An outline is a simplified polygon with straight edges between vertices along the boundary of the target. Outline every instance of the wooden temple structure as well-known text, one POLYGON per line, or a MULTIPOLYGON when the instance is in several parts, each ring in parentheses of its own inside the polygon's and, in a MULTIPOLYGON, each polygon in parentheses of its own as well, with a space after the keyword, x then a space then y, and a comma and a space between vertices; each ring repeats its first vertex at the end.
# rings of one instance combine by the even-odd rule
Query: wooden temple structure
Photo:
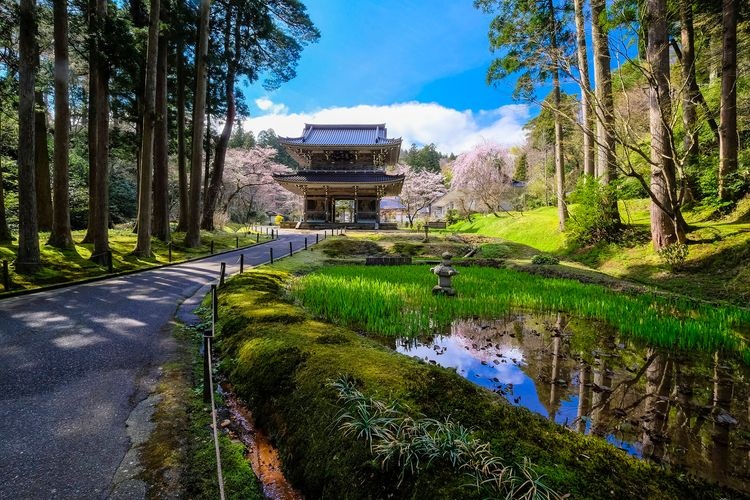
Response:
POLYGON ((401 139, 388 138, 385 124, 363 125, 332 125, 306 124, 301 137, 280 137, 280 143, 301 166, 297 173, 273 175, 274 180, 286 189, 303 197, 303 217, 298 227, 305 228, 316 228, 345 226, 351 228, 382 228, 380 217, 380 201, 382 197, 398 195, 402 188, 404 175, 388 175, 385 168, 398 162, 401 139))

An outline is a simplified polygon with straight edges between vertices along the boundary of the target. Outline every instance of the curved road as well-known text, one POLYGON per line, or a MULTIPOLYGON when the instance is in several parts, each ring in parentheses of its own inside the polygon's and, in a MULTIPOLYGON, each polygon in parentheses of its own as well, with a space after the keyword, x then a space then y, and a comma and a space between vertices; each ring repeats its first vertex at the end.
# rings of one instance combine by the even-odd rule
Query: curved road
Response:
MULTIPOLYGON (((148 397, 158 376, 159 366, 174 351, 169 326, 176 313, 182 319, 188 319, 193 306, 199 302, 208 286, 218 278, 220 262, 227 262, 227 276, 239 270, 239 253, 245 253, 245 266, 267 263, 271 246, 276 257, 288 255, 290 240, 296 251, 303 247, 305 235, 283 233, 276 241, 195 261, 96 282, 7 299, 0 301, 0 498, 96 498, 141 496, 143 490, 119 487, 132 475, 132 452, 128 453, 135 439, 126 422, 139 404, 148 397)), ((315 236, 308 234, 309 242, 314 243, 315 236)))

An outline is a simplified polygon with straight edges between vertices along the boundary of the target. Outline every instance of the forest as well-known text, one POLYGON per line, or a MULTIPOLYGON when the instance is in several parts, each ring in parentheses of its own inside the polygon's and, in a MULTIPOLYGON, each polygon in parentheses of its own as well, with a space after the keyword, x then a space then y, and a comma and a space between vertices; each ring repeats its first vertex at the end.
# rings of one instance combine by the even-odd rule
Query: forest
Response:
MULTIPOLYGON (((87 229, 83 242, 93 244, 91 259, 103 264, 108 247, 108 229, 126 223, 138 234, 134 255, 149 256, 151 236, 168 242, 174 229, 189 248, 200 244, 200 230, 212 230, 226 220, 263 217, 266 210, 292 214, 297 200, 273 185, 270 174, 296 167, 270 129, 256 135, 242 129, 241 120, 249 114, 242 91, 256 82, 271 90, 292 79, 303 48, 321 37, 299 0, 189 2, 129 0, 124 2, 19 0, 0 5, 0 241, 9 242, 18 234, 17 272, 28 273, 40 269, 40 231, 50 236, 43 244, 64 248, 72 244, 71 229, 87 229)), ((476 0, 473 6, 492 15, 488 43, 495 57, 487 72, 487 84, 513 83, 515 99, 536 105, 541 112, 527 123, 527 143, 508 149, 485 144, 459 156, 442 154, 433 144, 404 149, 400 168, 408 177, 401 197, 410 221, 444 193, 459 189, 463 195, 457 217, 469 217, 475 212, 497 212, 513 180, 528 185, 516 209, 557 203, 559 227, 575 245, 620 241, 628 234, 618 209, 618 199, 648 198, 653 249, 679 252, 690 240, 691 229, 682 212, 700 205, 718 216, 731 212, 747 192, 750 124, 747 69, 750 64, 748 6, 739 1, 637 0, 516 1, 476 0)))

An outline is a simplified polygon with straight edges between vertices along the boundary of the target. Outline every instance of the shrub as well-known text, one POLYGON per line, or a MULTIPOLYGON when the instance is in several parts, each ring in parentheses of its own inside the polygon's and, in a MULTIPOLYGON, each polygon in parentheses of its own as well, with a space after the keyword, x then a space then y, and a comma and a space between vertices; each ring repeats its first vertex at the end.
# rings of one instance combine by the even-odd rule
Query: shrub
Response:
POLYGON ((491 259, 500 258, 504 258, 508 256, 511 252, 510 248, 506 245, 502 244, 485 244, 480 247, 479 256, 485 258, 491 259))
POLYGON ((424 249, 424 244, 419 244, 404 242, 397 242, 393 245, 392 249, 394 253, 406 256, 414 256, 420 254, 424 249))
POLYGON ((689 252, 688 244, 680 243, 673 243, 658 250, 657 253, 663 262, 669 266, 672 271, 682 269, 689 252))
POLYGON ((284 221, 284 217, 281 215, 276 215, 274 218, 275 225, 279 225, 284 221))
POLYGON ((611 211, 611 199, 616 196, 614 185, 603 186, 595 180, 585 176, 578 183, 573 199, 578 204, 567 225, 567 240, 575 246, 580 246, 599 243, 616 241, 619 237, 622 227, 618 217, 614 217, 611 211))
POLYGON ((549 255, 539 254, 532 257, 531 263, 535 265, 554 265, 559 264, 559 258, 549 255))
POLYGON ((323 252, 330 257, 337 257, 371 255, 383 253, 383 247, 374 242, 367 240, 342 238, 338 239, 332 239, 326 240, 320 245, 323 252))

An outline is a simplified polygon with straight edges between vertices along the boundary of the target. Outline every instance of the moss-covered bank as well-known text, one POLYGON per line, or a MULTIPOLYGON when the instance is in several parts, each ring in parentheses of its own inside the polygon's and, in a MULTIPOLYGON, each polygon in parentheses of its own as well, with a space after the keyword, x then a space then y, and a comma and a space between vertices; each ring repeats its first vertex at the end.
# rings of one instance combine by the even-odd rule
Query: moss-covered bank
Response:
POLYGON ((476 490, 466 486, 467 478, 438 460, 409 475, 398 487, 398 466, 381 467, 373 458, 365 442, 343 436, 334 423, 341 404, 327 382, 342 375, 350 375, 365 394, 389 400, 396 399, 428 417, 453 420, 473 429, 478 438, 491 443, 491 451, 508 463, 518 463, 528 456, 551 487, 574 498, 715 498, 732 496, 705 483, 667 473, 652 465, 633 458, 598 439, 569 432, 523 409, 511 407, 494 395, 474 385, 450 371, 397 354, 345 328, 313 320, 305 311, 281 298, 289 274, 271 271, 255 271, 232 279, 220 294, 219 343, 223 367, 241 397, 250 402, 259 424, 271 433, 280 451, 289 478, 311 498, 472 498, 476 490))

